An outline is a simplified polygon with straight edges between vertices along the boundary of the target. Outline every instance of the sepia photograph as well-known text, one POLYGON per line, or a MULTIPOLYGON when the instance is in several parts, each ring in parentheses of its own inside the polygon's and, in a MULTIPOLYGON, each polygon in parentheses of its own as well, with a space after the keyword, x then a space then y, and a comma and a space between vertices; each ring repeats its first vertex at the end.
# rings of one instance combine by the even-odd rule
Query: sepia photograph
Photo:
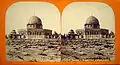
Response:
POLYGON ((0 3, 0 31, 0 47, 0 65, 91 65, 100 64, 98 65, 108 64, 115 65, 120 64, 120 51, 119 53, 120 47, 120 27, 119 29, 120 23, 120 7, 119 9, 120 4, 120 0, 114 0, 114 2, 110 0, 1 0, 0 3))
POLYGON ((64 8, 64 9, 62 13, 62 43, 61 60, 64 62, 72 62, 76 61, 80 62, 85 61, 115 61, 115 20, 114 13, 111 7, 108 5, 104 3, 96 2, 73 2, 69 4, 64 8))
POLYGON ((5 32, 6 52, 6 61, 13 62, 69 62, 96 61, 115 61, 115 18, 114 13, 111 7, 108 5, 104 3, 98 2, 73 2, 69 4, 66 6, 61 15, 58 9, 55 5, 45 2, 17 2, 13 4, 7 9, 7 10, 5 18, 5 32))
POLYGON ((59 10, 52 4, 45 2, 17 2, 13 4, 7 9, 5 20, 6 22, 5 29, 6 51, 6 61, 15 62, 59 62, 61 61, 60 50, 60 15, 59 10))

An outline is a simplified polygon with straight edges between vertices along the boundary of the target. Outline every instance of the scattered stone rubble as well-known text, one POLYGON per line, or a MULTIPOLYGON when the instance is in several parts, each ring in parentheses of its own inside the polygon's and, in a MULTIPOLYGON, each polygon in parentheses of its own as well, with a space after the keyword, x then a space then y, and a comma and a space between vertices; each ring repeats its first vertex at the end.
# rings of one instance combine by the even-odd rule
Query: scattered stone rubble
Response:
POLYGON ((71 40, 62 40, 62 44, 61 53, 60 50, 60 41, 56 39, 43 39, 35 40, 37 39, 33 40, 35 39, 27 40, 28 39, 24 40, 25 39, 18 40, 12 40, 6 39, 6 60, 9 61, 20 61, 37 62, 62 62, 60 61, 64 62, 79 61, 79 62, 82 61, 114 61, 115 59, 115 40, 111 39, 110 40, 108 39, 78 39, 76 40, 77 39, 71 40))
POLYGON ((115 44, 114 40, 96 39, 87 39, 89 40, 84 39, 81 39, 77 40, 64 40, 62 44, 63 44, 62 49, 62 53, 61 51, 62 55, 62 58, 61 58, 63 62, 76 61, 114 61, 115 59, 115 48, 114 44, 115 44))
POLYGON ((60 53, 60 42, 56 39, 51 39, 53 40, 49 39, 47 39, 39 40, 41 39, 37 40, 31 40, 33 39, 29 40, 12 40, 6 39, 6 60, 9 61, 23 61, 38 62, 60 62, 61 58, 60 53))

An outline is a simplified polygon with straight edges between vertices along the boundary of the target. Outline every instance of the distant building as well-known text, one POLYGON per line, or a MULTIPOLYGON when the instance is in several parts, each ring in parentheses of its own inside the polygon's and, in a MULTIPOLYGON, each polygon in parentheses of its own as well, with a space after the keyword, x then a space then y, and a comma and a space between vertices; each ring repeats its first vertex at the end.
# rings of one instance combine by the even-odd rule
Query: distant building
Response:
MULTIPOLYGON (((84 29, 77 29, 76 32, 79 36, 79 37, 84 38, 92 39, 103 38, 107 38, 111 36, 111 32, 110 34, 108 29, 101 29, 100 26, 99 21, 96 17, 92 16, 89 16, 91 17, 87 17, 89 18, 87 19, 85 24, 84 25, 84 29)), ((114 34, 113 32, 112 34, 114 34)))
POLYGON ((27 23, 27 28, 25 29, 19 29, 18 32, 21 36, 20 38, 23 37, 21 38, 25 37, 27 39, 40 39, 47 38, 51 37, 52 33, 52 30, 47 29, 43 29, 43 27, 42 22, 40 18, 36 16, 32 16, 29 20, 28 25, 27 23))

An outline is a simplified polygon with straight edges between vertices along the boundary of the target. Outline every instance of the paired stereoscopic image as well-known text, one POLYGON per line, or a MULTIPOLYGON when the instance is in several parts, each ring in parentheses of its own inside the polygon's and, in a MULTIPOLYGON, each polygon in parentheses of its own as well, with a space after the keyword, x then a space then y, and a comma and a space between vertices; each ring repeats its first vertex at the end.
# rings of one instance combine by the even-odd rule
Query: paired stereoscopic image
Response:
POLYGON ((9 7, 6 13, 5 21, 6 21, 5 29, 6 53, 6 61, 27 62, 72 62, 93 61, 114 61, 115 59, 115 20, 114 13, 111 7, 104 3, 96 2, 74 2, 67 5, 64 9, 62 13, 62 17, 61 15, 58 8, 52 4, 45 2, 19 2, 14 4, 9 7), (62 26, 59 24, 61 23, 60 18, 62 19, 62 26), (62 31, 60 31, 60 28, 62 28, 62 31))
POLYGON ((103 3, 94 3, 96 2, 90 3, 86 2, 80 3, 82 2, 75 2, 77 3, 72 3, 67 6, 64 10, 62 14, 63 24, 63 30, 62 28, 64 34, 62 40, 63 40, 62 45, 62 61, 66 62, 71 61, 114 61, 115 59, 115 26, 114 22, 115 22, 114 18, 114 14, 111 8, 107 5, 103 3))
POLYGON ((60 28, 59 24, 60 18, 59 10, 53 5, 49 3, 43 2, 18 2, 9 7, 6 14, 6 48, 6 60, 9 61, 21 61, 38 62, 60 62, 61 58, 60 53, 60 39, 59 32, 60 34, 59 28, 60 28))

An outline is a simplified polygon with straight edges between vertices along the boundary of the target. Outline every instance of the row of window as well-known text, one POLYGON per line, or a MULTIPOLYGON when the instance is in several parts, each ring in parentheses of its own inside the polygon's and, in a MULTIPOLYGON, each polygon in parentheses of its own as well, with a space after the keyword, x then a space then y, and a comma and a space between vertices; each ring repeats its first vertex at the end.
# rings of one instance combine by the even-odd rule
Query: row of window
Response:
POLYGON ((44 32, 29 32, 29 30, 27 34, 30 35, 40 35, 44 32))
POLYGON ((99 26, 97 25, 86 25, 86 28, 99 28, 99 26))
POLYGON ((91 32, 85 32, 86 35, 91 35, 93 34, 96 35, 101 33, 97 31, 98 32, 89 31, 91 32))
POLYGON ((28 25, 28 28, 42 28, 42 25, 28 25))

